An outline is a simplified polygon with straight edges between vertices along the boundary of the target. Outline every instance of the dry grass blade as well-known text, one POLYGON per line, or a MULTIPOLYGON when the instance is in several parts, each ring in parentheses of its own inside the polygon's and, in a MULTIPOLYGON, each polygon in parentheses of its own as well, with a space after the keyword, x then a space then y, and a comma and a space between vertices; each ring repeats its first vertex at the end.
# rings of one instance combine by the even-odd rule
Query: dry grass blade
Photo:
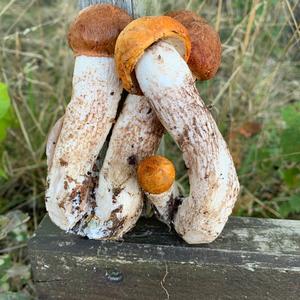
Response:
MULTIPOLYGON (((285 0, 285 2, 287 6, 292 19, 295 27, 295 31, 296 31, 299 37, 300 37, 300 28, 299 24, 296 20, 296 18, 294 14, 293 10, 290 5, 290 2, 287 0, 285 0)), ((298 3, 298 1, 295 5, 295 9, 297 7, 298 3)))
POLYGON ((257 8, 260 0, 254 0, 252 6, 248 21, 248 22, 244 39, 242 46, 243 53, 244 52, 246 51, 249 44, 251 32, 255 18, 257 8))

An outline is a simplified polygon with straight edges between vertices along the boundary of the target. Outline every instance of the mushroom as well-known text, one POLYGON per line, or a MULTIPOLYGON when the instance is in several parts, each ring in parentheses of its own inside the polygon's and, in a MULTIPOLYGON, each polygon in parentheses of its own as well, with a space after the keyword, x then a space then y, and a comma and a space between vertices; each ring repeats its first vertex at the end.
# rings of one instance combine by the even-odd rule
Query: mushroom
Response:
POLYGON ((70 27, 68 38, 69 44, 75 55, 75 64, 73 78, 73 92, 71 100, 66 109, 60 133, 54 151, 48 174, 48 188, 46 194, 46 207, 52 220, 56 225, 65 230, 71 230, 85 216, 93 211, 94 202, 88 201, 93 183, 92 169, 114 121, 122 91, 122 87, 115 70, 114 54, 115 42, 122 29, 131 21, 131 17, 124 11, 111 5, 93 5, 81 11, 70 27))
MULTIPOLYGON (((202 80, 207 80, 213 78, 219 68, 221 61, 221 42, 218 33, 208 24, 206 20, 202 18, 193 12, 184 10, 182 11, 169 12, 167 15, 175 19, 187 28, 190 36, 192 47, 190 56, 188 60, 188 65, 193 74, 195 79, 202 80)), ((176 210, 176 206, 180 203, 180 198, 178 194, 178 190, 175 183, 171 190, 160 195, 151 196, 151 194, 147 193, 147 197, 156 209, 158 218, 170 226, 174 214, 170 207, 176 210)))
POLYGON ((158 218, 169 226, 170 226, 170 221, 178 205, 178 200, 180 200, 179 194, 175 184, 174 185, 175 177, 175 168, 172 162, 163 156, 157 155, 147 157, 141 161, 138 165, 137 172, 137 176, 138 182, 142 189, 145 193, 147 198, 153 205, 155 209, 156 214, 158 218))
POLYGON ((154 153, 157 149, 164 129, 160 123, 145 97, 133 95, 128 95, 112 131, 108 147, 102 167, 99 176, 99 183, 98 187, 95 191, 95 206, 92 217, 83 218, 75 232, 93 239, 119 239, 134 226, 140 215, 142 210, 144 200, 142 191, 137 181, 136 172, 137 164, 144 158, 154 153))
MULTIPOLYGON (((188 62, 189 67, 196 79, 201 80, 207 80, 214 77, 221 63, 221 42, 218 33, 208 24, 206 20, 202 18, 193 12, 184 10, 167 13, 167 15, 175 19, 187 28, 190 36, 192 47, 190 56, 188 62)), ((174 214, 172 210, 176 210, 177 205, 181 202, 181 198, 179 195, 176 183, 172 187, 172 189, 160 195, 158 194, 152 195, 147 192, 146 195, 148 199, 153 204, 156 209, 156 214, 159 219, 169 225, 171 222, 174 214)))
POLYGON ((190 195, 182 201, 173 220, 175 229, 185 241, 192 244, 211 242, 220 234, 232 210, 239 191, 239 184, 234 165, 227 146, 213 118, 200 97, 194 83, 193 76, 186 62, 188 60, 191 46, 187 29, 173 18, 166 16, 160 17, 146 17, 135 20, 125 27, 117 39, 115 55, 117 69, 125 89, 130 92, 145 95, 161 122, 177 143, 183 153, 183 158, 188 169, 190 185, 190 195))
POLYGON ((175 179, 175 169, 173 163, 166 158, 162 156, 157 155, 155 156, 151 156, 146 158, 142 160, 138 166, 137 171, 138 182, 144 191, 151 194, 160 194, 170 189, 175 179))

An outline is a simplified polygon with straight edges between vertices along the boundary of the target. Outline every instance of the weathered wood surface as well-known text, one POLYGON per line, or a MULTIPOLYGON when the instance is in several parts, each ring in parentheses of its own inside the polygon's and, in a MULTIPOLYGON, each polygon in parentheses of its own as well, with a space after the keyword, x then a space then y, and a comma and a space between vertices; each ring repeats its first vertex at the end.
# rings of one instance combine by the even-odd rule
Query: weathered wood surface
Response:
POLYGON ((65 233, 51 223, 47 215, 29 244, 29 253, 31 260, 34 280, 40 299, 132 299, 167 299, 169 294, 170 299, 219 299, 299 299, 300 291, 300 222, 296 221, 231 217, 220 237, 213 243, 206 245, 187 245, 174 233, 169 231, 166 226, 154 220, 140 220, 134 230, 125 236, 123 242, 89 240, 65 233))
POLYGON ((153 0, 79 0, 79 8, 82 9, 90 5, 91 5, 99 3, 109 3, 120 7, 126 10, 131 16, 135 18, 139 17, 143 15, 149 15, 156 14, 159 9, 159 2, 161 1, 153 0))

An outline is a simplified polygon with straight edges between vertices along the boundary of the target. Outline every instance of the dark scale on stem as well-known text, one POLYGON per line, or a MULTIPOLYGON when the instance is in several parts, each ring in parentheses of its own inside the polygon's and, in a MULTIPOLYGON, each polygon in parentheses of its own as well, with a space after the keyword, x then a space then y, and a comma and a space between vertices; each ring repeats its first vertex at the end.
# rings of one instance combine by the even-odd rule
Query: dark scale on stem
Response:
POLYGON ((59 160, 61 166, 67 166, 68 164, 68 162, 61 158, 59 160))
POLYGON ((179 205, 181 205, 183 200, 183 198, 182 196, 178 196, 174 198, 173 199, 173 195, 172 195, 168 203, 168 208, 170 219, 170 220, 174 220, 173 219, 176 214, 178 210, 179 205))
POLYGON ((129 165, 134 165, 132 166, 136 165, 137 161, 136 155, 130 155, 132 156, 128 157, 127 161, 129 165))
POLYGON ((120 194, 123 189, 124 188, 113 188, 113 195, 116 197, 120 194))

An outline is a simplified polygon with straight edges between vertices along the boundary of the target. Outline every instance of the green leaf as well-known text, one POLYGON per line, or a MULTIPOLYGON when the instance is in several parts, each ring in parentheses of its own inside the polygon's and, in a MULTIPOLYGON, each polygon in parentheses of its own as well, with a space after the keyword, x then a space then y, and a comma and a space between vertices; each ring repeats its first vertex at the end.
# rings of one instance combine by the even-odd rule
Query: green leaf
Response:
POLYGON ((11 103, 10 102, 10 97, 9 97, 7 85, 2 82, 0 82, 0 118, 2 118, 7 112, 10 107, 11 103))
POLYGON ((281 132, 280 137, 280 143, 281 151, 285 160, 293 162, 300 162, 300 107, 300 103, 296 103, 285 107, 282 111, 282 117, 286 124, 286 128, 281 132))
POLYGON ((298 125, 300 125, 300 103, 295 103, 297 104, 292 104, 287 106, 282 110, 281 114, 283 119, 288 127, 292 127, 298 125))
POLYGON ((0 142, 4 140, 6 140, 5 139, 7 135, 7 129, 12 126, 13 126, 16 120, 11 105, 10 97, 9 97, 7 85, 3 84, 5 83, 0 82, 0 142))
POLYGON ((1 120, 2 121, 1 119, 0 122, 0 142, 4 140, 5 140, 5 139, 7 135, 6 126, 2 124, 1 120))
POLYGON ((7 179, 8 177, 4 170, 0 167, 0 179, 3 178, 3 179, 7 179))
POLYGON ((300 169, 295 167, 293 168, 289 168, 282 171, 282 176, 283 180, 288 187, 292 188, 296 188, 300 186, 300 169))
POLYGON ((284 203, 280 205, 279 210, 280 215, 284 218, 286 218, 291 212, 291 208, 289 202, 284 202, 284 203))
POLYGON ((296 194, 292 196, 291 196, 288 201, 292 210, 292 212, 297 213, 299 213, 300 211, 300 194, 296 194))
POLYGON ((285 218, 291 213, 299 213, 300 211, 300 194, 296 194, 288 198, 288 200, 284 202, 280 205, 279 209, 279 213, 285 218))
POLYGON ((1 283, 1 279, 5 276, 3 275, 6 275, 8 269, 12 267, 12 261, 10 255, 6 254, 2 255, 0 255, 0 281, 1 283))
POLYGON ((288 161, 295 162, 300 162, 300 125, 299 123, 299 127, 289 128, 286 129, 282 131, 281 137, 280 144, 283 156, 284 159, 288 161))
POLYGON ((0 118, 0 142, 3 141, 6 137, 7 133, 7 129, 11 127, 13 127, 17 125, 17 121, 13 112, 11 108, 9 108, 5 115, 0 118))

